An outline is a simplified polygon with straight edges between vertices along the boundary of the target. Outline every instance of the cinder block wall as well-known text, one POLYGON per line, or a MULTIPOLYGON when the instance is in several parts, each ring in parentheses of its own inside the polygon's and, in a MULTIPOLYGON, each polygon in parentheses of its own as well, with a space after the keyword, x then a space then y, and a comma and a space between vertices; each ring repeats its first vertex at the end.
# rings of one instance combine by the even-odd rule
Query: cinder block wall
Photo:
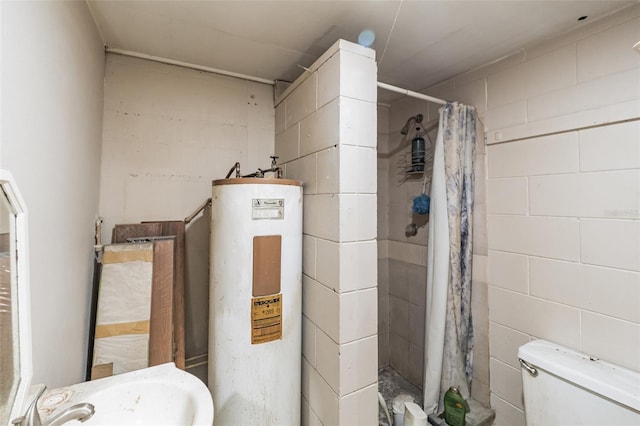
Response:
POLYGON ((460 76, 428 90, 429 94, 462 101, 478 106, 487 131, 488 189, 488 291, 490 330, 491 405, 497 410, 496 425, 524 425, 521 379, 516 348, 532 339, 546 339, 637 371, 640 367, 640 123, 640 55, 631 48, 640 38, 640 5, 634 5, 611 16, 583 26, 556 39, 518 52, 499 62, 460 76))
MULTIPOLYGON (((274 112, 272 86, 156 62, 107 53, 104 83, 104 122, 102 138, 102 158, 100 176, 100 214, 104 217, 103 242, 110 243, 112 227, 118 223, 135 223, 145 220, 179 220, 187 216, 211 195, 211 181, 223 178, 236 161, 240 161, 243 173, 249 173, 269 166, 274 150, 274 112)), ((196 366, 187 370, 207 382, 207 365, 197 361, 206 361, 208 352, 209 286, 209 214, 197 216, 187 227, 186 243, 188 255, 186 259, 186 354, 196 366)))
POLYGON ((286 176, 304 181, 303 268, 303 418, 302 425, 371 425, 377 422, 377 254, 376 233, 377 228, 376 171, 376 90, 377 70, 373 51, 345 41, 339 41, 311 67, 311 72, 298 79, 276 103, 276 154, 285 165, 286 176))

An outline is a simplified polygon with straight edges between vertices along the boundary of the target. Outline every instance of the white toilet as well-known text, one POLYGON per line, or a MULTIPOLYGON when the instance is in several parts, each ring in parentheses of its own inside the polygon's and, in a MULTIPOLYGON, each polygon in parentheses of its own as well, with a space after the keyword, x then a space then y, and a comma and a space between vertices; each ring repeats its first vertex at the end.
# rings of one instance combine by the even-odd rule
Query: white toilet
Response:
POLYGON ((524 345, 519 348, 518 354, 522 368, 523 388, 526 420, 527 426, 577 426, 588 425, 607 426, 640 425, 640 373, 629 370, 545 341, 537 340, 524 345))

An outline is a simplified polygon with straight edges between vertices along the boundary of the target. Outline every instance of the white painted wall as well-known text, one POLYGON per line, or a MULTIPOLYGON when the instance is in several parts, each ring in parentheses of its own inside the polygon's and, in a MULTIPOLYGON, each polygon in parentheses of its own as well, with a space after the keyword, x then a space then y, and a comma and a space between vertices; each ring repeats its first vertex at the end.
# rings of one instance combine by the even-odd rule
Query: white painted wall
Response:
MULTIPOLYGON (((156 220, 181 220, 190 214, 211 195, 211 181, 224 177, 237 160, 245 174, 269 167, 274 148, 274 111, 272 86, 120 55, 108 54, 105 69, 104 121, 100 193, 100 213, 104 218, 103 241, 110 242, 114 224, 156 220)), ((199 216, 187 229, 186 336, 186 356, 190 357, 208 353, 208 305, 209 217, 199 216)), ((192 371, 206 382, 206 368, 192 371)))
POLYGON ((377 423, 377 328, 376 207, 376 85, 377 71, 372 50, 342 40, 335 43, 311 68, 314 72, 306 74, 287 90, 276 108, 276 151, 285 164, 286 177, 302 180, 304 184, 303 265, 303 314, 302 425, 369 425, 377 423))
POLYGON ((45 383, 52 388, 84 380, 92 271, 94 223, 98 208, 104 57, 102 42, 85 2, 2 2, 2 108, 1 153, 0 166, 12 171, 29 210, 30 264, 33 343, 34 383, 45 383))
POLYGON ((455 78, 427 91, 431 94, 476 104, 481 111, 488 135, 488 258, 490 330, 491 404, 497 412, 496 425, 524 425, 521 378, 516 353, 519 346, 532 339, 543 338, 640 372, 640 78, 640 55, 631 48, 640 38, 640 5, 635 5, 605 19, 589 24, 554 40, 523 50, 499 62, 455 78))

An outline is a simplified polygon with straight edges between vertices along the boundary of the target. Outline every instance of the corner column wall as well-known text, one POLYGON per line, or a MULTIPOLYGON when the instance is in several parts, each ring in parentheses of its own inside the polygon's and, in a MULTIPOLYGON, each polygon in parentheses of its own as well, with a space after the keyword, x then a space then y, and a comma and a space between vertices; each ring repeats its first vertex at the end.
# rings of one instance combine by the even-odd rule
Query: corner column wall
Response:
POLYGON ((377 423, 377 199, 376 107, 377 95, 377 68, 373 50, 339 40, 276 101, 276 135, 275 150, 287 178, 303 180, 304 186, 303 253, 303 308, 302 425, 368 425, 377 423))

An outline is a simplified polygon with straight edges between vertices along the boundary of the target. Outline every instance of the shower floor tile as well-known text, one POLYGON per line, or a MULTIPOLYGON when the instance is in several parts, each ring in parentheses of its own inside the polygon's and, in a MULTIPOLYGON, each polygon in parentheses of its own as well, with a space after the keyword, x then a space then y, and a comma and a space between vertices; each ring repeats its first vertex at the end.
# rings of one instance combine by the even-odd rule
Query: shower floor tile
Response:
MULTIPOLYGON (((421 407, 423 406, 422 395, 422 391, 411 383, 391 367, 385 367, 379 370, 378 379, 378 388, 386 403, 391 417, 393 418, 392 407, 393 398, 403 393, 411 395, 416 403, 421 407)), ((379 426, 390 426, 387 421, 386 416, 379 406, 379 426)))

